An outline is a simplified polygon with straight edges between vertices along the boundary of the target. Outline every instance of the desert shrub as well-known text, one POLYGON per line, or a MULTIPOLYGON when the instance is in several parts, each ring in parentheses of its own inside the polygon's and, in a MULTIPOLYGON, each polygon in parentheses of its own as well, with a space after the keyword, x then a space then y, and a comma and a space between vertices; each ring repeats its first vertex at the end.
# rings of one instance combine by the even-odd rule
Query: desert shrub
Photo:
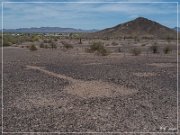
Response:
POLYGON ((67 49, 72 49, 74 47, 72 45, 68 44, 64 44, 63 47, 67 49))
MULTIPOLYGON (((39 36, 35 34, 31 36, 29 40, 32 42, 39 41, 39 36)), ((23 38, 24 40, 24 35, 23 38)))
POLYGON ((98 55, 104 56, 108 55, 108 53, 106 49, 104 48, 101 49, 95 53, 98 55))
POLYGON ((114 46, 118 45, 118 43, 113 41, 112 44, 114 46))
POLYGON ((131 51, 131 53, 135 56, 137 56, 141 54, 141 49, 139 48, 133 48, 131 51))
POLYGON ((152 52, 153 53, 158 53, 159 48, 155 42, 150 48, 150 49, 152 52))
POLYGON ((44 39, 44 43, 48 43, 48 40, 46 39, 44 39))
POLYGON ((51 42, 51 47, 52 49, 56 49, 57 47, 55 43, 53 42, 51 42))
MULTIPOLYGON (((3 46, 12 46, 10 45, 14 44, 18 43, 18 37, 7 34, 8 35, 3 35, 3 46)), ((2 40, 2 37, 1 38, 2 40)))
POLYGON ((73 33, 70 33, 69 36, 70 39, 74 38, 73 37, 73 33))
POLYGON ((105 40, 109 40, 109 37, 105 37, 105 40))
POLYGON ((3 41, 3 47, 10 46, 12 45, 12 43, 8 41, 3 41))
POLYGON ((30 51, 36 51, 37 49, 37 48, 34 44, 29 47, 30 51))
POLYGON ((58 39, 56 38, 54 38, 54 41, 58 41, 58 39))
POLYGON ((135 35, 134 40, 135 42, 139 42, 141 40, 136 36, 135 35))
POLYGON ((82 44, 82 40, 80 36, 79 40, 79 44, 82 44))
POLYGON ((172 50, 170 46, 166 46, 166 48, 165 46, 163 50, 164 54, 169 54, 172 50))
POLYGON ((52 40, 50 39, 44 39, 44 43, 52 43, 52 40))
POLYGON ((85 52, 89 53, 93 53, 92 52, 89 48, 85 48, 85 52))
POLYGON ((154 38, 151 36, 143 36, 142 39, 151 40, 154 38))
POLYGON ((53 41, 54 40, 50 39, 49 38, 48 43, 52 44, 50 43, 53 43, 53 41))
POLYGON ((78 39, 82 36, 81 35, 77 33, 73 33, 72 36, 73 39, 78 39))
POLYGON ((45 49, 49 48, 48 45, 45 45, 44 48, 47 48, 45 49))
POLYGON ((122 52, 122 50, 119 46, 118 51, 118 52, 122 52))
POLYGON ((40 48, 45 48, 44 44, 42 42, 40 45, 40 48))
POLYGON ((166 39, 169 44, 173 38, 171 36, 167 36, 166 39))
POLYGON ((103 43, 101 42, 93 42, 90 46, 90 50, 93 52, 101 49, 104 48, 103 43))
POLYGON ((93 53, 97 53, 95 54, 100 55, 104 56, 108 55, 108 52, 103 45, 103 43, 101 42, 93 42, 90 46, 90 48, 86 50, 88 50, 88 52, 93 53))
POLYGON ((145 44, 140 45, 143 46, 143 47, 147 45, 145 44))
POLYGON ((70 49, 74 48, 73 47, 72 45, 64 41, 60 42, 63 44, 63 48, 70 49))

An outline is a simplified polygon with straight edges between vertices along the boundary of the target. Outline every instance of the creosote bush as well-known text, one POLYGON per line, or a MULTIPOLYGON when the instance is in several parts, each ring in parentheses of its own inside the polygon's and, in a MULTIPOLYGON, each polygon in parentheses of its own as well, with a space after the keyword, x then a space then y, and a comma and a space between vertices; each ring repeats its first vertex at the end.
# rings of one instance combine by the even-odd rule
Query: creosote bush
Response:
MULTIPOLYGON (((10 35, 11 34, 6 34, 8 35, 3 35, 3 46, 6 47, 7 46, 11 46, 13 44, 17 44, 18 42, 18 37, 10 35)), ((2 41, 2 35, 0 38, 2 41)))
POLYGON ((36 51, 37 49, 37 48, 34 44, 29 47, 30 51, 36 51))
POLYGON ((58 41, 57 37, 56 39, 55 37, 54 41, 58 41))
POLYGON ((44 44, 42 42, 40 45, 40 48, 45 48, 44 44))
POLYGON ((48 43, 49 41, 46 39, 44 39, 44 43, 48 43))
POLYGON ((72 45, 64 41, 60 42, 63 44, 63 48, 70 49, 74 48, 73 47, 72 45))
POLYGON ((147 45, 145 44, 140 45, 143 46, 143 47, 147 45))
POLYGON ((92 53, 96 53, 98 55, 104 56, 108 55, 108 52, 105 48, 102 42, 93 42, 90 46, 90 48, 86 50, 88 51, 86 52, 92 53))
POLYGON ((82 40, 80 36, 79 40, 79 44, 82 44, 82 40))
POLYGON ((51 44, 51 48, 53 49, 57 49, 57 45, 53 42, 51 44))
POLYGON ((12 43, 7 41, 3 41, 3 47, 10 46, 12 45, 12 43))
POLYGON ((119 47, 118 50, 118 52, 122 52, 122 48, 119 47))
POLYGON ((133 48, 131 51, 131 53, 135 56, 137 56, 141 54, 141 49, 139 48, 133 48))
POLYGON ((158 53, 159 47, 158 48, 157 43, 154 43, 150 48, 150 49, 152 52, 153 53, 158 53))
POLYGON ((114 46, 118 45, 118 43, 114 41, 112 43, 113 47, 114 46))
POLYGON ((47 49, 49 48, 48 45, 45 45, 44 48, 47 49))
POLYGON ((166 48, 165 46, 163 50, 164 54, 169 54, 172 50, 170 46, 166 46, 166 48))

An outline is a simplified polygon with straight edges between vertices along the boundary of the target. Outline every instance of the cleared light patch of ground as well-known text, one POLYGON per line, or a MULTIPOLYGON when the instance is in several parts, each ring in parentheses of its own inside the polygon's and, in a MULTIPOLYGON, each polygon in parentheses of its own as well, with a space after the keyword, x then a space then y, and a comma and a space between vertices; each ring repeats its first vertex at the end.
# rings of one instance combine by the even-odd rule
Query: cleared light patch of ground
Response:
POLYGON ((99 97, 113 97, 127 95, 131 95, 137 93, 138 91, 134 89, 130 89, 122 86, 116 85, 112 83, 110 83, 99 81, 76 81, 75 83, 71 84, 67 87, 65 89, 69 94, 76 95, 84 98, 99 97))
MULTIPOLYGON (((45 68, 34 66, 27 66, 28 69, 38 70, 42 72, 51 76, 52 76, 60 78, 65 79, 71 82, 71 84, 65 88, 65 91, 70 94, 79 96, 84 98, 99 97, 115 97, 121 95, 130 95, 138 92, 138 90, 126 88, 127 87, 122 86, 107 82, 99 81, 87 81, 77 80, 67 76, 55 73, 44 69, 45 68)), ((44 102, 46 102, 45 100, 44 102)))

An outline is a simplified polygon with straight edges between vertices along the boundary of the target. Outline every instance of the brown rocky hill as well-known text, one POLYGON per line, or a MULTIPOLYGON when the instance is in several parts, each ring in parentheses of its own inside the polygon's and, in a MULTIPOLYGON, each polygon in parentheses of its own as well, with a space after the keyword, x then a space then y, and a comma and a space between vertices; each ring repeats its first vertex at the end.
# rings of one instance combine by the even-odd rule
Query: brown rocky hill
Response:
POLYGON ((176 38, 176 36, 177 32, 174 30, 160 24, 154 21, 141 17, 139 17, 134 20, 124 23, 118 25, 114 27, 105 29, 100 31, 89 34, 87 35, 91 37, 104 38, 121 38, 126 37, 128 38, 135 37, 154 38, 168 38, 168 37, 172 38, 176 38))

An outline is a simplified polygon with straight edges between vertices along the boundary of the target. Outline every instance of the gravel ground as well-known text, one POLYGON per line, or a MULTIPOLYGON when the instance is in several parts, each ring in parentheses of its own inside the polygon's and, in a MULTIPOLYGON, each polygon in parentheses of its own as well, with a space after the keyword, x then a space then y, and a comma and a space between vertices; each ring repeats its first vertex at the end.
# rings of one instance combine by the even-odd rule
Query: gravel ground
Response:
POLYGON ((33 52, 23 48, 8 48, 4 48, 4 73, 3 71, 4 79, 3 103, 4 105, 3 126, 4 132, 163 132, 159 129, 162 127, 168 127, 170 132, 175 132, 177 125, 177 91, 176 84, 177 78, 176 59, 176 55, 164 55, 134 56, 126 55, 124 58, 123 54, 113 54, 104 57, 83 53, 78 53, 71 51, 64 52, 59 50, 38 49, 40 50, 33 52), (128 95, 106 96, 91 96, 91 97, 68 93, 65 88, 71 86, 71 82, 67 79, 49 75, 37 70, 27 69, 27 65, 40 67, 50 72, 87 82, 94 81, 101 81, 109 84, 113 84, 124 87, 128 89, 134 89, 138 91, 128 95))

